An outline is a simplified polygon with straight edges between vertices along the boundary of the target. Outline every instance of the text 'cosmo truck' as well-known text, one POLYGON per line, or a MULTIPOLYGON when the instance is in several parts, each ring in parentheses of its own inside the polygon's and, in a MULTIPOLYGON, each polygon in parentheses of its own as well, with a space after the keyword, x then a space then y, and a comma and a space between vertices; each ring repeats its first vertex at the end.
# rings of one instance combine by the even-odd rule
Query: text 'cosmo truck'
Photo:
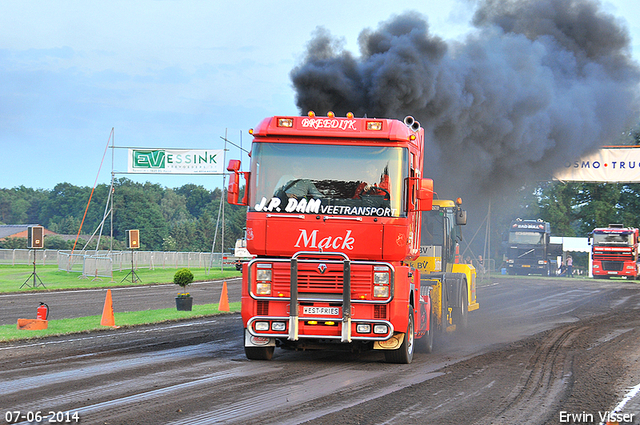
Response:
MULTIPOLYGON (((247 249, 256 257, 243 265, 242 301, 245 353, 249 359, 271 359, 275 348, 303 350, 312 349, 382 350, 388 362, 411 363, 416 346, 430 351, 438 316, 450 329, 467 317, 469 294, 458 287, 450 291, 452 305, 435 304, 437 280, 443 281, 444 268, 428 279, 421 279, 422 271, 411 264, 420 257, 422 211, 432 211, 433 181, 422 177, 424 154, 424 131, 412 117, 402 121, 388 119, 337 117, 330 112, 326 118, 310 113, 306 116, 276 116, 265 119, 253 131, 250 171, 240 171, 240 160, 230 160, 227 170, 232 173, 228 188, 228 202, 248 206, 246 223, 247 249), (244 195, 240 193, 241 183, 245 183, 244 195)), ((441 231, 445 233, 452 225, 450 219, 444 219, 441 231)), ((464 278, 460 275, 449 283, 460 285, 464 278)), ((450 250, 452 245, 444 245, 443 250, 450 250)))

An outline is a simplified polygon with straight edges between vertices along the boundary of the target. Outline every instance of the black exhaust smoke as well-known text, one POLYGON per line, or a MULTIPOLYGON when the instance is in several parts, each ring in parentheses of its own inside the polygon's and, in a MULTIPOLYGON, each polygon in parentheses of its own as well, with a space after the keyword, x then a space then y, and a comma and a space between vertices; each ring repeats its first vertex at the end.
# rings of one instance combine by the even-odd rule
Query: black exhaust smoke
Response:
POLYGON ((320 115, 330 111, 343 116, 350 111, 358 116, 402 118, 411 114, 425 129, 427 150, 424 175, 435 179, 435 187, 441 198, 464 197, 483 200, 499 193, 505 194, 532 179, 546 180, 565 162, 618 139, 620 134, 638 121, 640 68, 631 56, 629 33, 622 22, 601 10, 598 2, 586 0, 534 0, 528 1, 486 0, 480 2, 473 19, 475 29, 461 42, 448 42, 430 33, 426 19, 415 11, 393 17, 375 30, 365 29, 359 36, 360 57, 342 49, 341 43, 322 28, 317 29, 309 44, 304 61, 291 72, 298 107, 303 115, 311 109, 320 115))

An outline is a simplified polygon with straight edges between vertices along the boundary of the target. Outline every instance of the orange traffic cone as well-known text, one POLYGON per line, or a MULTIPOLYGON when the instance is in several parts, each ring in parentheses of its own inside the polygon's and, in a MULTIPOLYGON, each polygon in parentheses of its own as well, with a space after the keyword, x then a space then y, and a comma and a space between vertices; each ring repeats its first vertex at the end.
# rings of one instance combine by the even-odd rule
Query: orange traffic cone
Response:
POLYGON ((115 323, 113 306, 112 299, 111 290, 108 288, 107 292, 104 306, 102 315, 101 324, 102 326, 106 326, 115 327, 115 323))
POLYGON ((221 311, 230 311, 228 299, 227 287, 226 280, 225 282, 224 280, 218 310, 221 311))

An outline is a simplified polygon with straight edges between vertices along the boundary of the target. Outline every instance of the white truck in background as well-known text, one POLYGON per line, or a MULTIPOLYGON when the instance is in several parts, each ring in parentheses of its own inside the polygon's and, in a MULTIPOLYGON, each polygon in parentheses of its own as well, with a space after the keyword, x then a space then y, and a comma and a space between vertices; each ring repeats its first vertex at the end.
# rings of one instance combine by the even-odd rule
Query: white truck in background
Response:
POLYGON ((242 264, 249 261, 255 257, 247 250, 246 238, 238 238, 235 243, 234 251, 233 256, 227 256, 223 257, 224 264, 229 264, 235 266, 236 270, 241 271, 242 269, 242 264))

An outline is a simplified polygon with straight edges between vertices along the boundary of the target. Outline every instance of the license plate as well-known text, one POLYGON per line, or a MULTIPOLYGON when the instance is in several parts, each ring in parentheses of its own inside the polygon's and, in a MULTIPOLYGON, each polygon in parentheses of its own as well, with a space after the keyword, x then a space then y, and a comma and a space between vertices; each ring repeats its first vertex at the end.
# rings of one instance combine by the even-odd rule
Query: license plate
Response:
POLYGON ((522 265, 522 267, 532 267, 529 265, 522 265))
POLYGON ((321 315, 338 316, 340 312, 338 307, 321 307, 303 306, 303 314, 308 315, 321 315))

